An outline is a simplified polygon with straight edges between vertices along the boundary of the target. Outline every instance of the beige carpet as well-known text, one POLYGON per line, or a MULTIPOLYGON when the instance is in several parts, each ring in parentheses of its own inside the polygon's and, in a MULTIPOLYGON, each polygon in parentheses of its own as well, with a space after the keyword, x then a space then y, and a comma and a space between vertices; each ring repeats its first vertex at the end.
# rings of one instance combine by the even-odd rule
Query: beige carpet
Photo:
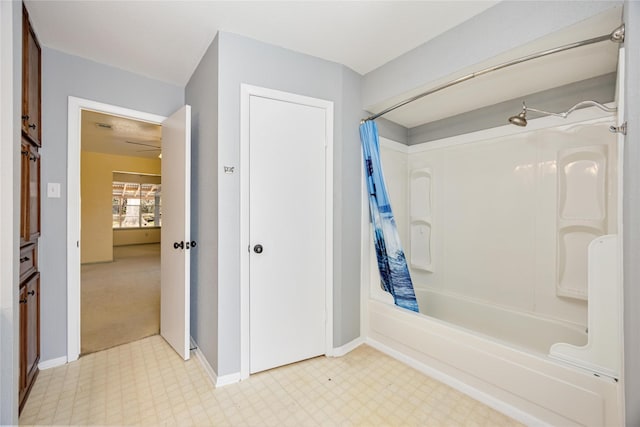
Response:
POLYGON ((159 333, 160 319, 160 244, 114 247, 114 263, 89 264, 81 266, 81 354, 86 354, 138 340, 145 337, 159 333))

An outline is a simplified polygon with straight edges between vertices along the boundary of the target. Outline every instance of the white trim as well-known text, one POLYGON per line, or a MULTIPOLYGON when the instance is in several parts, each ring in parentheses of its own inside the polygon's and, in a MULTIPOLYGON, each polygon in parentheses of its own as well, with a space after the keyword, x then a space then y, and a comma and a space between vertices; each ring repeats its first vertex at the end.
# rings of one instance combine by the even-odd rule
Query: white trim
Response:
POLYGON ((359 337, 344 345, 339 347, 334 348, 333 351, 332 357, 341 357, 349 353, 365 343, 365 338, 359 337))
POLYGON ((394 349, 371 338, 366 338, 366 344, 387 355, 415 369, 424 374, 461 392, 502 413, 528 426, 533 427, 533 426, 546 427, 550 425, 535 417, 509 404, 471 386, 443 372, 433 368, 394 349))
MULTIPOLYGON (((550 116, 529 120, 527 127, 520 127, 509 124, 502 126, 468 133, 412 145, 408 146, 408 154, 418 153, 446 147, 480 142, 501 137, 520 134, 544 129, 561 127, 592 120, 610 118, 617 113, 605 112, 596 107, 591 107, 574 111, 568 118, 564 119, 552 116, 550 116)), ((614 107, 616 103, 606 103, 606 107, 614 107)))
POLYGON ((66 364, 67 362, 67 357, 65 356, 61 356, 63 357, 60 357, 39 362, 38 367, 40 370, 44 370, 61 366, 66 364))
MULTIPOLYGON (((625 336, 624 319, 624 231, 623 211, 624 189, 624 164, 625 142, 625 134, 618 132, 617 137, 617 226, 616 233, 618 237, 618 270, 619 274, 617 285, 621 287, 619 307, 621 307, 618 324, 621 346, 620 351, 621 381, 622 385, 618 390, 618 396, 620 404, 618 407, 619 419, 622 420, 622 424, 626 426, 626 397, 624 379, 625 364, 624 353, 625 336)), ((626 119, 626 106, 625 102, 626 78, 626 48, 620 47, 618 54, 618 63, 616 89, 616 102, 618 106, 616 126, 622 125, 626 119)))
POLYGON ((197 344, 191 336, 190 338, 190 344, 192 349, 194 349, 190 351, 193 353, 194 358, 198 361, 209 378, 215 387, 217 375, 212 367, 209 363, 197 344))
POLYGON ((216 377, 215 387, 217 388, 232 384, 236 384, 242 380, 241 375, 240 373, 233 373, 235 374, 230 374, 216 377))
POLYGON ((214 387, 219 387, 240 382, 240 373, 231 374, 219 377, 215 371, 209 363, 195 341, 191 337, 190 341, 194 358, 198 361, 207 375, 211 381, 214 387))
POLYGON ((70 362, 78 359, 80 352, 80 250, 79 246, 80 238, 80 164, 81 110, 88 110, 125 117, 157 124, 162 124, 166 117, 85 99, 69 96, 68 101, 68 130, 67 189, 67 312, 67 361, 70 362))
POLYGON ((240 298, 241 320, 240 330, 241 336, 241 361, 240 379, 248 378, 250 373, 249 286, 249 254, 247 250, 249 243, 249 168, 244 166, 249 165, 249 102, 250 96, 255 96, 326 109, 325 189, 325 226, 326 234, 325 275, 325 308, 326 312, 325 333, 325 353, 328 357, 334 354, 333 343, 333 168, 333 125, 334 121, 333 102, 246 84, 241 84, 240 174, 241 190, 240 201, 241 205, 240 214, 240 298))

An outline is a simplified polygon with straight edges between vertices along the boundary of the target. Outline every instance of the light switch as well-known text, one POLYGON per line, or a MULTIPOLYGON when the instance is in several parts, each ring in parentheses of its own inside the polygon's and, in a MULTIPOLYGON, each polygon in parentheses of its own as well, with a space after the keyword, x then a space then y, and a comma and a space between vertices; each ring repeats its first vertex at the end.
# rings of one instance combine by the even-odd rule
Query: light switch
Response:
POLYGON ((47 197, 50 198, 60 198, 61 196, 61 190, 60 183, 48 183, 47 186, 47 197))

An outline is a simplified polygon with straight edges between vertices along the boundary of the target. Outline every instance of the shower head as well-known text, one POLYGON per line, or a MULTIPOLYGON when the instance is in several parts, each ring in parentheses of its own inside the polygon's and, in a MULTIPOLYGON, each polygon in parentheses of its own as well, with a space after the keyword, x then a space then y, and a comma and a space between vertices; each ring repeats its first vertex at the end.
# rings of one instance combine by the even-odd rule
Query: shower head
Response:
POLYGON ((510 123, 519 126, 524 127, 527 125, 526 112, 526 107, 522 112, 517 115, 513 116, 511 116, 508 120, 510 123))
POLYGON ((535 108, 527 107, 523 101, 522 111, 517 115, 511 117, 507 120, 512 124, 523 127, 527 126, 526 112, 531 111, 547 115, 565 118, 578 108, 582 107, 591 106, 596 107, 607 112, 617 112, 617 107, 608 107, 595 101, 583 101, 578 103, 565 112, 557 113, 540 110, 535 108))

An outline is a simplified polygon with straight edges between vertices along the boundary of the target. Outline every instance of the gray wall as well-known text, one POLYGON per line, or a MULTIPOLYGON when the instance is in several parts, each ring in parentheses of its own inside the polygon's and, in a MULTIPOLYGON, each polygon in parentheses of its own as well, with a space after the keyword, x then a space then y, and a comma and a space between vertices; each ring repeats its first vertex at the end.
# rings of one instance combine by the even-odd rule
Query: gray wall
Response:
MULTIPOLYGON (((359 337, 360 328, 359 323, 360 256, 358 243, 360 238, 359 220, 360 210, 360 179, 355 177, 360 166, 359 147, 357 129, 362 113, 360 106, 360 81, 354 73, 340 65, 228 33, 219 33, 219 93, 218 128, 219 152, 218 165, 239 166, 240 128, 240 84, 245 83, 333 101, 335 110, 334 147, 334 221, 335 225, 334 240, 334 302, 335 306, 334 319, 334 345, 339 346, 359 337)), ((218 233, 219 256, 218 275, 218 376, 240 372, 240 294, 239 285, 240 187, 239 174, 219 174, 218 189, 219 226, 218 233)))
POLYGON ((186 86, 186 103, 192 106, 192 169, 191 236, 198 242, 198 246, 191 253, 191 335, 214 370, 218 372, 217 360, 218 348, 218 271, 218 104, 218 39, 216 36, 186 86))
MULTIPOLYGON (((375 120, 377 124, 378 128, 379 136, 404 144, 408 144, 409 140, 409 130, 401 125, 381 117, 375 120)), ((366 115, 370 115, 368 112, 366 115)))
POLYGON ((503 1, 447 32, 393 60, 364 76, 363 87, 363 108, 369 108, 379 103, 448 76, 455 72, 475 65, 495 56, 586 19, 613 7, 621 6, 622 1, 503 1))
POLYGON ((640 105, 640 25, 640 1, 626 1, 624 15, 626 35, 625 39, 626 59, 626 119, 628 123, 628 132, 626 138, 624 164, 624 197, 623 201, 624 247, 624 333, 625 356, 624 379, 626 406, 626 426, 640 426, 640 273, 640 219, 639 215, 640 209, 640 105))
POLYGON ((67 198, 66 194, 67 178, 67 125, 68 95, 161 115, 169 115, 184 104, 184 92, 183 88, 150 79, 121 70, 43 47, 42 52, 42 152, 41 181, 44 189, 49 182, 62 183, 62 197, 57 199, 42 198, 42 235, 40 239, 41 303, 41 361, 66 356, 67 330, 67 268, 66 245, 67 198))
MULTIPOLYGON (((483 108, 471 111, 409 129, 407 144, 411 145, 496 127, 506 125, 509 117, 518 114, 522 108, 522 101, 526 101, 527 106, 551 112, 561 112, 584 100, 593 100, 603 103, 615 101, 616 73, 611 73, 605 75, 573 83, 556 88, 528 95, 483 108)), ((542 115, 531 112, 527 114, 527 118, 532 119, 542 115)))
POLYGON ((361 229, 360 202, 362 198, 361 189, 361 149, 359 137, 359 123, 364 113, 361 107, 361 75, 341 65, 341 81, 342 85, 341 100, 336 105, 336 135, 334 143, 334 285, 334 346, 340 346, 360 337, 360 271, 361 229))
POLYGON ((7 68, 7 74, 2 74, 0 81, 3 102, 0 115, 2 134, 0 140, 0 154, 2 158, 2 175, 0 179, 0 187, 3 207, 0 213, 0 252, 1 256, 0 277, 0 425, 18 425, 19 322, 18 289, 19 255, 19 223, 20 208, 16 209, 20 202, 19 184, 20 178, 21 103, 22 69, 22 8, 19 2, 1 2, 0 9, 2 20, 0 52, 1 60, 7 68))

